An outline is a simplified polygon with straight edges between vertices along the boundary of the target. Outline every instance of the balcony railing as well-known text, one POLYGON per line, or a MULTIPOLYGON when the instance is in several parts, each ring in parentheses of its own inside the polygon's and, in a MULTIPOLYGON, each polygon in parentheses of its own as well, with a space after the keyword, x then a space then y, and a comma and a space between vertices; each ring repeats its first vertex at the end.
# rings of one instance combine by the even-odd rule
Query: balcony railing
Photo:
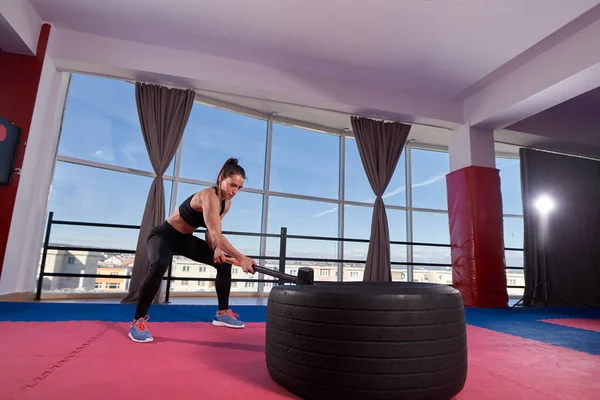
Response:
MULTIPOLYGON (((131 279, 131 275, 121 275, 51 272, 45 272, 48 250, 81 251, 128 254, 135 254, 135 250, 76 246, 50 245, 50 237, 53 225, 61 225, 126 229, 140 229, 139 225, 111 224, 75 221, 57 220, 53 219, 54 213, 50 211, 46 229, 36 293, 36 301, 41 299, 44 277, 104 278, 111 279, 131 279)), ((279 256, 271 256, 249 255, 250 258, 261 260, 278 260, 279 265, 278 271, 285 273, 286 269, 286 261, 345 263, 353 263, 364 264, 366 260, 340 258, 336 259, 330 259, 287 256, 287 239, 293 239, 350 242, 361 243, 369 243, 369 239, 344 238, 321 236, 293 235, 287 234, 287 227, 282 227, 279 234, 269 233, 244 232, 232 231, 222 231, 227 235, 279 238, 280 242, 279 256)), ((165 303, 169 302, 170 289, 172 281, 215 281, 215 278, 180 276, 172 276, 172 261, 167 271, 167 275, 162 279, 166 281, 165 303)), ((409 262, 392 261, 391 265, 447 267, 451 268, 452 264, 443 263, 409 262)), ((404 245, 438 247, 445 247, 450 248, 451 244, 445 244, 422 242, 390 241, 390 245, 404 245)), ((232 278, 232 282, 258 282, 283 284, 282 280, 261 278, 255 279, 232 278)), ((524 267, 509 266, 505 269, 522 270, 524 267)), ((507 285, 507 288, 525 288, 521 285, 507 285)), ((506 251, 523 251, 518 248, 505 248, 506 251)), ((196 233, 204 233, 205 229, 197 229, 196 233)), ((319 281, 315 277, 315 283, 319 281)))

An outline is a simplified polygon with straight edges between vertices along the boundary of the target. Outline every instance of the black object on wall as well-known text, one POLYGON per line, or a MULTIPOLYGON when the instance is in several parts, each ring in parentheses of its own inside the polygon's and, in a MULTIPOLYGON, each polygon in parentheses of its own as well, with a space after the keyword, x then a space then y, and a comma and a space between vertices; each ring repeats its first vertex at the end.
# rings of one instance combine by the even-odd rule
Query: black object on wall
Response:
POLYGON ((524 257, 525 291, 524 306, 600 306, 600 161, 578 157, 520 148, 521 179, 524 219, 524 257), (545 214, 536 206, 536 202, 544 195, 554 203, 551 211, 545 214))
POLYGON ((21 133, 21 129, 2 117, 0 117, 0 185, 11 185, 16 159, 21 133))

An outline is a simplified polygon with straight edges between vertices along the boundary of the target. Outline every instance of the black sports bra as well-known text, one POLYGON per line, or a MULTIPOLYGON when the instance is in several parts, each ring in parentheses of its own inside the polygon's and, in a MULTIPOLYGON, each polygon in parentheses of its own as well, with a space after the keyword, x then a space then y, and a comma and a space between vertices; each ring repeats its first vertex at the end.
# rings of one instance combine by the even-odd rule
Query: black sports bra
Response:
MULTIPOLYGON (((206 228, 206 224, 204 219, 203 212, 195 211, 191 206, 191 201, 194 195, 193 194, 185 200, 179 207, 179 213, 182 218, 186 223, 195 228, 202 227, 206 228)), ((223 214, 225 207, 225 200, 222 200, 220 214, 221 215, 223 214)), ((217 189, 218 188, 213 187, 216 193, 217 189)))

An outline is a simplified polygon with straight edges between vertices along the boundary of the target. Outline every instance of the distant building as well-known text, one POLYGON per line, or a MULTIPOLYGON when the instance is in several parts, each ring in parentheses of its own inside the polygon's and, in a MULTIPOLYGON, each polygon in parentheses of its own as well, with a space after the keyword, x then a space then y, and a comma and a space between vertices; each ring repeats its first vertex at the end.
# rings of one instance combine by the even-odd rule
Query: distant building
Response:
POLYGON ((128 291, 131 278, 134 259, 133 258, 125 259, 113 256, 106 260, 100 262, 97 270, 97 274, 113 276, 116 278, 109 277, 95 278, 95 284, 94 289, 96 290, 112 292, 121 292, 128 291), (116 259, 120 259, 120 262, 116 263, 116 259), (110 259, 110 263, 106 261, 110 259), (122 276, 127 278, 120 278, 122 276))
MULTIPOLYGON (((101 253, 72 250, 48 250, 45 265, 45 273, 52 273, 94 274, 97 273, 98 264, 105 256, 101 253)), ((56 292, 56 291, 67 292, 77 291, 78 292, 93 291, 95 284, 95 278, 73 277, 54 277, 50 276, 43 279, 42 290, 56 292)))
MULTIPOLYGON (((106 277, 91 278, 77 277, 45 277, 42 289, 46 292, 82 292, 111 293, 128 291, 135 258, 130 254, 121 255, 72 250, 48 250, 45 271, 50 272, 92 274, 106 275, 106 277)), ((170 292, 174 294, 210 293, 214 295, 215 287, 216 269, 209 265, 195 262, 180 256, 174 256, 171 274, 175 278, 188 278, 171 281, 170 292)), ((339 282, 339 271, 337 262, 288 262, 285 269, 286 274, 296 275, 300 267, 309 267, 314 269, 315 281, 339 282)), ((452 268, 436 267, 429 268, 416 266, 413 270, 413 281, 452 285, 452 268)), ((232 282, 231 291, 233 295, 253 295, 259 292, 259 275, 244 274, 240 267, 233 266, 232 271, 232 279, 247 279, 249 282, 232 282)), ((364 274, 364 264, 356 263, 343 264, 342 281, 362 281, 364 274)), ((507 286, 524 286, 524 276, 522 271, 514 270, 507 270, 507 286)), ((407 269, 394 267, 392 271, 392 281, 407 281, 407 269)), ((508 287, 509 296, 521 296, 524 288, 512 288, 508 287)), ((275 283, 263 283, 263 292, 268 294, 275 283)), ((277 270, 279 267, 277 262, 267 261, 265 267, 277 270)), ((264 279, 276 279, 264 275, 264 279)))

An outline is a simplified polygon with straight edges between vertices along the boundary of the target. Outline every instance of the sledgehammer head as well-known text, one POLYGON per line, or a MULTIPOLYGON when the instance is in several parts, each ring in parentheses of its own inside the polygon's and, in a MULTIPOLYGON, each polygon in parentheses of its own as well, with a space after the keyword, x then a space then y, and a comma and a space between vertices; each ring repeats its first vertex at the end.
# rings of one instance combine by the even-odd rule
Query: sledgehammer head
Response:
POLYGON ((296 283, 298 285, 313 285, 314 283, 314 271, 312 268, 306 267, 300 267, 297 274, 296 283))

